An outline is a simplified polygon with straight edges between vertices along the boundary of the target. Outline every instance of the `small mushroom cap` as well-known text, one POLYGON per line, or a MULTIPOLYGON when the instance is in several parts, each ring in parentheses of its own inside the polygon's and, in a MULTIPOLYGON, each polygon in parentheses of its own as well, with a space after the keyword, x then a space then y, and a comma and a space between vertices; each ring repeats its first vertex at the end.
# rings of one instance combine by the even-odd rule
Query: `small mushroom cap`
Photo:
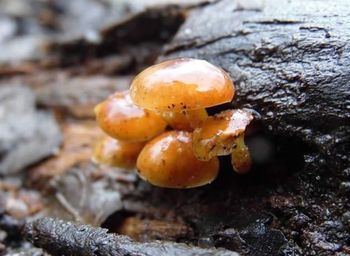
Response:
POLYGON ((190 110, 209 107, 225 103, 231 101, 234 95, 234 88, 233 83, 228 74, 221 69, 203 60, 187 58, 180 58, 166 61, 148 68, 135 77, 130 88, 131 97, 135 104, 139 106, 147 109, 163 111, 175 111, 190 110))
POLYGON ((145 110, 133 104, 128 91, 121 91, 123 92, 118 92, 96 106, 95 111, 97 121, 102 130, 112 137, 119 140, 132 142, 149 140, 164 131, 167 124, 159 115, 149 110, 145 110))
POLYGON ((192 131, 202 123, 208 118, 208 115, 205 109, 200 109, 186 111, 176 112, 169 111, 160 113, 163 118, 173 129, 178 130, 192 131))
POLYGON ((100 140, 95 146, 92 160, 96 163, 101 164, 128 169, 135 168, 137 158, 140 152, 146 143, 142 142, 125 142, 119 141, 109 137, 100 140))
POLYGON ((171 188, 189 188, 201 186, 212 182, 217 176, 219 168, 219 161, 216 157, 207 162, 199 161, 194 155, 192 149, 192 137, 191 133, 182 131, 170 131, 162 134, 153 139, 152 141, 148 142, 141 152, 137 160, 137 167, 141 178, 156 186, 171 188))
POLYGON ((246 127, 251 121, 253 117, 251 113, 247 111, 238 109, 236 110, 225 110, 213 116, 211 116, 197 128, 193 131, 193 147, 194 153, 198 159, 206 161, 215 156, 224 155, 228 155, 237 147, 237 143, 234 141, 242 134, 244 134, 246 127))

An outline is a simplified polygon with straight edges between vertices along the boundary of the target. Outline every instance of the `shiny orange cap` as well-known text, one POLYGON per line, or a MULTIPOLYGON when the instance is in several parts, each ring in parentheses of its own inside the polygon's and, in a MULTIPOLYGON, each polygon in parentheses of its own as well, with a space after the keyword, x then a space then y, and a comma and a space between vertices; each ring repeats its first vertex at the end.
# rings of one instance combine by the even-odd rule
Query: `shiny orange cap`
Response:
POLYGON ((119 140, 132 142, 141 141, 145 141, 150 139, 164 131, 167 124, 159 115, 149 110, 145 110, 135 105, 130 98, 129 91, 122 91, 114 94, 104 101, 99 104, 95 107, 95 113, 97 121, 102 130, 112 137, 119 140))
POLYGON ((152 184, 157 186, 171 188, 189 188, 201 186, 212 182, 217 176, 219 168, 219 162, 217 157, 212 158, 211 160, 206 162, 198 160, 194 155, 192 151, 192 136, 190 132, 176 131, 170 131, 162 134, 153 139, 152 141, 148 142, 141 152, 137 160, 137 169, 138 167, 140 177, 152 184))
POLYGON ((175 111, 190 110, 204 108, 226 103, 231 101, 234 95, 234 88, 232 80, 226 72, 204 60, 185 58, 179 58, 166 61, 152 66, 146 69, 136 76, 132 83, 130 90, 131 97, 135 104, 141 107, 148 109, 162 111, 175 111))
POLYGON ((100 140, 95 146, 92 160, 96 163, 104 165, 108 165, 114 167, 118 167, 126 169, 130 169, 135 168, 137 158, 145 143, 143 142, 124 142, 116 140, 110 137, 105 138, 100 140))

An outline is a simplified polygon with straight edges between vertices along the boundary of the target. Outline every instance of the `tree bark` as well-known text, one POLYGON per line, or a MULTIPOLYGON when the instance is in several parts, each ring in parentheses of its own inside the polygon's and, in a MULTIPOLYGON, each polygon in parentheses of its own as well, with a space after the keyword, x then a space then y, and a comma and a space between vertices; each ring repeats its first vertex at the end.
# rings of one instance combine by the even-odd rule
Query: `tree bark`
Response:
POLYGON ((327 1, 307 1, 299 0, 293 1, 281 0, 251 1, 239 1, 223 0, 200 9, 190 15, 173 40, 166 48, 162 58, 185 56, 205 59, 227 70, 234 79, 237 90, 234 106, 253 108, 261 114, 264 127, 274 134, 281 134, 300 139, 321 153, 331 168, 341 171, 350 165, 348 154, 350 147, 350 74, 349 70, 350 60, 349 27, 350 19, 347 11, 350 7, 350 3, 345 0, 336 1, 331 4, 327 1))

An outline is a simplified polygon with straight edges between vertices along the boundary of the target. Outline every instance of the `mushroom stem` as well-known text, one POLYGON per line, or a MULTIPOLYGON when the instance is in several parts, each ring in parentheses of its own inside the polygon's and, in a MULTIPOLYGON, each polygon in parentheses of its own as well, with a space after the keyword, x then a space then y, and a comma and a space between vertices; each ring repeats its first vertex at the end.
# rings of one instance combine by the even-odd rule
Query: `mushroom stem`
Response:
POLYGON ((162 117, 173 129, 178 130, 192 131, 207 119, 208 115, 205 109, 201 108, 202 109, 190 110, 183 110, 180 112, 175 112, 171 111, 161 112, 160 113, 162 117))
POLYGON ((252 162, 250 153, 248 148, 245 143, 244 138, 244 133, 242 133, 234 142, 235 146, 231 154, 231 163, 233 168, 236 173, 242 174, 247 173, 250 169, 252 162))

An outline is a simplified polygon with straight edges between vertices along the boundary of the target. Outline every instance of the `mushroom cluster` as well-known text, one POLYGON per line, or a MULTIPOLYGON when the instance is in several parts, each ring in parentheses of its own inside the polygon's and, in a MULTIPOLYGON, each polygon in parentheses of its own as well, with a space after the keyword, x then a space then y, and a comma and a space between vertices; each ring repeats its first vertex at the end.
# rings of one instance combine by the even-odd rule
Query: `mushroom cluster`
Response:
POLYGON ((102 130, 109 136, 98 143, 95 148, 93 160, 98 163, 125 168, 132 168, 136 167, 141 178, 156 186, 172 188, 189 188, 201 186, 212 182, 217 176, 219 169, 219 163, 218 156, 231 155, 233 169, 239 173, 244 173, 249 170, 251 163, 249 151, 244 142, 244 135, 246 127, 254 117, 248 110, 232 109, 223 111, 209 117, 206 108, 223 104, 232 101, 235 91, 232 80, 225 71, 203 60, 187 58, 181 58, 166 61, 148 68, 134 78, 129 91, 117 92, 95 107, 96 118, 102 130))

